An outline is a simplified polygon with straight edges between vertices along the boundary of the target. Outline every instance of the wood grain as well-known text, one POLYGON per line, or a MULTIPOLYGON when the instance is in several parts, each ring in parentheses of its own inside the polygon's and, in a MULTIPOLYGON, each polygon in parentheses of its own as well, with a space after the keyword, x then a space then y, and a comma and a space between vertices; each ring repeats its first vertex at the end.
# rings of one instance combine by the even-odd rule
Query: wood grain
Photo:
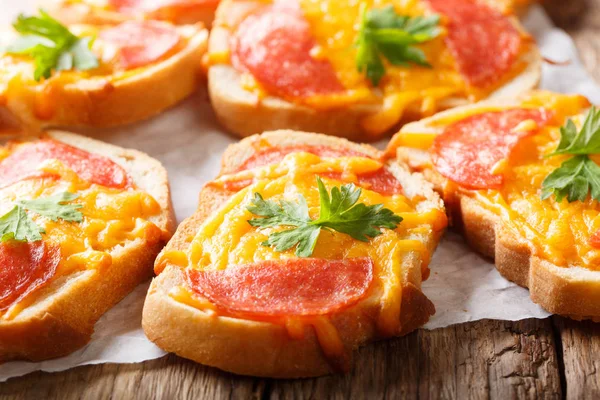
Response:
POLYGON ((9 381, 0 387, 0 399, 79 399, 118 398, 127 393, 128 398, 139 399, 157 398, 218 399, 243 398, 302 399, 306 398, 325 399, 394 399, 398 398, 463 399, 558 399, 561 395, 560 378, 553 334, 550 319, 514 322, 494 321, 482 321, 430 331, 419 331, 400 339, 379 342, 359 349, 353 370, 348 375, 336 375, 315 379, 293 380, 268 380, 238 377, 170 355, 162 359, 135 365, 105 365, 82 367, 56 374, 36 373, 9 381))
MULTIPOLYGON (((600 398, 600 325, 587 322, 582 323, 558 317, 544 320, 528 320, 517 322, 481 321, 430 331, 418 331, 406 337, 367 346, 358 351, 353 369, 349 374, 302 380, 266 380, 235 376, 170 355, 161 359, 133 365, 103 365, 82 367, 59 373, 34 373, 21 378, 15 378, 0 386, 0 399, 78 399, 119 398, 146 399, 150 398, 229 399, 302 399, 306 398, 405 399, 557 399, 565 396, 570 399, 600 398)), ((595 78, 600 82, 600 0, 546 0, 544 6, 555 22, 573 36, 585 65, 595 78)))

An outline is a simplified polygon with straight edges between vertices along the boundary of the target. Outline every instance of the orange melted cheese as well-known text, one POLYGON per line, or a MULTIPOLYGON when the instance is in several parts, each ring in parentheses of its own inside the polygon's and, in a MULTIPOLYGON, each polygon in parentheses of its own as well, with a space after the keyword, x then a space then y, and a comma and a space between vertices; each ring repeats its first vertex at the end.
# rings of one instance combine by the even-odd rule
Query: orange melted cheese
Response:
MULTIPOLYGON (((417 16, 432 14, 425 2, 418 0, 368 0, 349 2, 334 0, 298 0, 305 17, 309 23, 317 44, 311 53, 314 57, 328 60, 333 67, 339 80, 347 90, 342 94, 313 96, 295 100, 317 109, 327 109, 358 104, 375 105, 379 107, 378 111, 363 118, 361 125, 365 132, 376 135, 388 130, 397 124, 407 112, 424 116, 433 115, 440 107, 440 103, 451 97, 465 98, 472 101, 487 97, 496 88, 523 70, 524 65, 516 65, 510 73, 491 87, 482 89, 469 86, 457 69, 455 60, 444 42, 445 34, 443 17, 441 22, 442 32, 437 38, 418 45, 425 55, 432 68, 421 67, 414 65, 407 67, 395 66, 384 60, 386 73, 378 87, 374 90, 365 74, 358 71, 355 62, 357 51, 355 43, 361 21, 360 8, 366 5, 366 9, 379 8, 392 4, 399 15, 417 16)), ((254 93, 259 100, 267 96, 265 90, 256 80, 244 77, 243 88, 254 93)), ((221 60, 229 56, 228 51, 220 49, 208 58, 212 60, 221 60)), ((509 0, 504 0, 502 6, 491 0, 493 5, 501 9, 507 9, 509 0)))
MULTIPOLYGON (((571 155, 545 157, 557 148, 560 137, 560 129, 570 117, 580 130, 589 103, 583 97, 555 94, 544 92, 537 92, 524 99, 520 107, 544 107, 553 112, 554 118, 539 133, 521 140, 508 159, 497 166, 498 172, 504 174, 504 184, 500 190, 468 190, 451 183, 445 190, 445 197, 450 198, 456 193, 473 197, 489 210, 500 216, 504 225, 520 239, 530 244, 533 254, 560 266, 579 266, 600 271, 600 250, 590 246, 590 237, 600 229, 600 206, 598 202, 589 198, 583 202, 577 201, 569 203, 565 198, 560 204, 556 202, 554 196, 546 200, 541 200, 541 189, 543 180, 571 155)), ((492 107, 473 109, 462 115, 456 115, 436 121, 435 126, 440 128, 471 115, 499 109, 492 107)), ((519 127, 525 128, 534 121, 524 121, 519 127)), ((600 156, 592 156, 593 161, 600 162, 600 156)), ((409 131, 408 136, 416 137, 418 133, 409 131)), ((400 138, 396 143, 407 143, 400 138)), ((435 137, 428 133, 426 137, 435 137)))
MULTIPOLYGON (((188 252, 166 251, 157 262, 159 272, 168 264, 205 270, 224 269, 231 265, 247 264, 266 260, 295 258, 294 249, 277 253, 273 248, 260 245, 270 234, 282 228, 256 228, 247 223, 253 216, 246 208, 251 202, 255 191, 270 200, 295 199, 300 194, 305 197, 312 219, 319 216, 319 198, 316 182, 316 175, 327 172, 339 172, 345 181, 352 181, 357 175, 382 169, 382 162, 360 157, 322 158, 312 154, 301 152, 289 154, 281 163, 223 176, 212 182, 215 187, 222 187, 227 181, 254 178, 256 182, 232 196, 224 205, 204 222, 191 241, 188 252)), ((382 204, 404 218, 396 230, 383 229, 382 234, 366 243, 337 232, 322 231, 312 257, 332 260, 359 257, 370 257, 374 262, 375 289, 371 289, 366 301, 380 305, 378 327, 381 334, 388 337, 400 331, 399 320, 403 285, 406 278, 403 269, 403 261, 407 254, 415 254, 423 268, 425 277, 429 260, 429 250, 421 243, 410 236, 415 234, 438 235, 446 225, 444 210, 436 209, 417 212, 415 204, 419 199, 410 199, 401 194, 386 196, 363 188, 360 201, 368 205, 382 204)), ((265 319, 270 322, 286 325, 291 338, 302 337, 305 325, 313 325, 326 355, 341 355, 343 348, 337 331, 327 317, 290 317, 285 319, 265 319)), ((189 290, 179 290, 171 295, 182 303, 191 304, 189 290)), ((339 186, 346 182, 323 178, 327 187, 339 186)), ((194 305, 198 308, 205 309, 205 299, 194 305)))
MULTIPOLYGON (((102 273, 111 267, 113 252, 118 252, 123 246, 135 241, 142 241, 150 245, 167 239, 166 234, 148 219, 161 213, 161 208, 152 196, 144 192, 132 189, 126 190, 109 188, 90 183, 81 179, 71 170, 58 161, 54 160, 42 164, 41 169, 61 178, 40 178, 23 180, 0 190, 0 215, 7 213, 18 199, 32 199, 51 196, 67 191, 80 196, 72 202, 84 206, 79 210, 84 216, 82 223, 68 222, 63 220, 53 221, 33 213, 29 214, 35 223, 44 228, 46 233, 42 235, 44 242, 60 246, 61 258, 54 279, 77 271, 94 269, 102 273)), ((18 313, 35 299, 36 290, 22 301, 13 305, 0 315, 0 320, 14 318, 18 313)))

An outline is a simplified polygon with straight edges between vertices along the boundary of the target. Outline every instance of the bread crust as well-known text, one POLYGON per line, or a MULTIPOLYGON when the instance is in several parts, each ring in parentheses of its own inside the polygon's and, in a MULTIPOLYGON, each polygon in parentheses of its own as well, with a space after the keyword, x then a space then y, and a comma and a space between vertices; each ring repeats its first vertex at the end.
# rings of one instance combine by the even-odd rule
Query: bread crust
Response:
MULTIPOLYGON (((208 70, 208 85, 210 98, 218 120, 229 131, 241 137, 245 137, 262 132, 280 129, 288 129, 321 133, 346 138, 350 140, 372 142, 384 136, 387 132, 376 135, 369 134, 361 128, 361 122, 366 116, 374 114, 382 108, 378 105, 357 105, 321 110, 298 104, 273 96, 261 97, 241 87, 242 74, 227 63, 212 63, 208 70)), ((261 2, 244 0, 223 0, 219 6, 209 40, 209 54, 217 53, 228 54, 229 50, 230 26, 234 26, 247 15, 260 6, 261 2)), ((526 65, 524 71, 492 93, 488 98, 517 95, 538 86, 541 75, 541 55, 534 44, 530 51, 522 55, 520 61, 526 65)), ((391 131, 405 123, 425 117, 420 104, 412 103, 404 112, 401 120, 391 131)), ((470 103, 466 98, 453 97, 441 101, 438 107, 440 111, 470 103)), ((514 23, 520 27, 519 22, 514 18, 514 23)))
POLYGON ((126 296, 139 284, 151 276, 154 259, 173 232, 175 223, 166 172, 159 162, 140 152, 121 148, 67 132, 52 131, 47 134, 54 139, 88 151, 108 157, 122 166, 133 179, 137 187, 152 195, 161 207, 162 213, 151 220, 164 232, 164 236, 159 242, 151 244, 141 237, 111 251, 112 263, 110 267, 102 270, 86 270, 59 277, 36 293, 34 301, 11 320, 0 320, 0 362, 22 359, 36 361, 67 355, 88 343, 94 330, 94 325, 101 316, 126 296))
POLYGON ((11 127, 23 127, 36 131, 50 127, 108 127, 128 124, 149 118, 176 104, 195 91, 202 81, 201 60, 206 50, 208 33, 201 24, 176 27, 186 39, 186 45, 176 53, 161 61, 154 63, 135 71, 128 76, 113 81, 111 74, 105 78, 96 78, 82 79, 72 83, 52 85, 50 93, 52 97, 51 114, 50 118, 40 118, 35 114, 38 100, 36 93, 26 90, 11 92, 0 107, 0 128, 11 127))
MULTIPOLYGON (((279 324, 212 315, 177 301, 168 295, 171 290, 184 284, 182 268, 169 264, 164 271, 153 280, 145 302, 142 322, 144 330, 149 339, 165 350, 201 363, 239 374, 265 377, 292 378, 324 375, 336 371, 324 355, 312 328, 307 325, 304 339, 291 339, 285 328, 279 324)), ((337 148, 348 148, 373 156, 380 154, 374 148, 323 135, 286 131, 277 131, 251 137, 231 146, 224 154, 221 175, 235 171, 265 141, 274 146, 291 146, 303 144, 333 146, 337 148)), ((415 251, 407 252, 404 260, 401 323, 401 336, 423 325, 435 311, 433 305, 421 291, 422 272, 420 257, 415 251)), ((337 328, 347 354, 351 355, 354 349, 372 340, 380 339, 376 331, 376 321, 380 306, 378 295, 333 315, 332 323, 337 328)), ((201 191, 198 210, 178 227, 176 234, 163 251, 176 250, 185 251, 189 246, 189 238, 194 236, 202 222, 228 200, 234 193, 208 186, 201 191)), ((432 207, 443 209, 441 201, 428 184, 418 176, 412 175, 400 166, 396 175, 404 186, 408 196, 422 195, 424 199, 419 205, 424 209, 432 207)), ((424 234, 420 239, 432 253, 441 231, 428 236, 424 234)))
MULTIPOLYGON (((479 253, 494 259, 497 270, 507 279, 529 289, 532 300, 551 313, 563 315, 575 319, 592 319, 600 322, 600 272, 586 269, 582 267, 561 267, 532 253, 531 244, 518 236, 506 227, 499 216, 486 208, 479 202, 465 193, 459 191, 446 201, 446 208, 454 225, 461 230, 468 244, 479 253)), ((390 143, 388 154, 395 153, 399 159, 403 160, 414 170, 422 171, 429 181, 433 183, 437 191, 442 192, 446 179, 431 169, 428 153, 418 150, 400 147, 401 141, 399 136, 390 143), (424 165, 428 165, 427 170, 423 170, 424 165)), ((475 110, 483 106, 495 106, 502 107, 517 106, 521 103, 514 99, 505 99, 497 101, 489 101, 445 112, 424 120, 407 125, 399 133, 433 133, 441 128, 432 126, 434 121, 443 119, 469 109, 475 110)))

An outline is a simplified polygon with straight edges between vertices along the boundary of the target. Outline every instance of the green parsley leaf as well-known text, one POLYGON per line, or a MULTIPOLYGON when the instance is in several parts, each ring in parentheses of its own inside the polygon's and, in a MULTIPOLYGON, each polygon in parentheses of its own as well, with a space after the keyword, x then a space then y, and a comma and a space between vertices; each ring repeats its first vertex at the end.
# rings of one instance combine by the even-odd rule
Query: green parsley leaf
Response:
POLYGON ((251 213, 262 218, 249 219, 248 223, 253 226, 262 228, 271 227, 289 226, 293 228, 272 233, 262 245, 271 246, 277 251, 285 251, 296 246, 296 255, 300 257, 309 257, 313 252, 322 228, 327 229, 350 235, 355 239, 365 242, 381 234, 380 228, 395 229, 403 219, 381 204, 368 206, 363 203, 358 203, 362 190, 351 184, 331 188, 331 195, 319 177, 317 179, 320 201, 320 217, 316 220, 312 220, 309 215, 306 200, 301 194, 295 202, 283 200, 278 203, 271 200, 264 200, 260 193, 255 193, 252 202, 247 208, 251 213))
POLYGON ((59 219, 71 222, 81 222, 83 219, 83 214, 78 210, 83 207, 81 204, 64 204, 79 197, 78 195, 66 192, 53 196, 31 200, 19 200, 15 202, 15 206, 7 213, 0 218, 0 243, 8 240, 25 241, 37 241, 42 239, 41 234, 45 233, 44 229, 35 223, 28 214, 28 211, 35 213, 55 221, 59 219))
POLYGON ((42 228, 35 223, 27 214, 23 208, 15 205, 11 210, 0 218, 0 242, 3 242, 11 240, 22 241, 37 241, 42 239, 41 234, 46 232, 42 228))
POLYGON ((381 56, 385 57, 390 64, 408 67, 411 63, 426 67, 430 66, 423 51, 413 45, 428 41, 438 36, 440 32, 438 25, 440 20, 438 15, 412 17, 397 15, 393 6, 389 5, 383 8, 366 11, 364 7, 361 13, 361 25, 355 45, 357 48, 356 65, 359 72, 364 72, 373 85, 377 86, 385 74, 385 67, 381 56))
POLYGON ((542 183, 542 190, 541 197, 544 201, 554 195, 557 202, 561 202, 566 197, 568 202, 579 201, 585 201, 590 191, 593 199, 600 201, 600 167, 587 155, 600 153, 600 111, 592 106, 586 117, 583 125, 579 133, 573 121, 569 119, 564 127, 560 127, 561 138, 557 149, 548 156, 560 154, 571 154, 576 156, 564 161, 561 166, 548 175, 542 183))
POLYGON ((99 65, 98 60, 91 50, 93 42, 92 37, 77 37, 65 27, 42 10, 40 10, 40 17, 34 16, 27 17, 21 14, 13 24, 14 29, 21 35, 6 49, 6 53, 27 55, 33 58, 35 63, 34 79, 38 82, 42 77, 49 78, 53 71, 70 70, 74 68, 78 70, 86 70, 95 68, 99 65))
POLYGON ((556 150, 550 155, 561 154, 595 154, 600 153, 600 110, 594 107, 592 107, 587 114, 583 126, 578 133, 575 125, 571 119, 567 120, 567 125, 560 128, 561 136, 561 140, 556 150))
POLYGON ((70 222, 81 222, 83 219, 83 215, 79 210, 84 206, 81 204, 64 204, 78 198, 79 196, 75 194, 66 192, 53 196, 31 200, 21 200, 17 201, 17 205, 29 211, 31 211, 55 221, 61 219, 70 222))

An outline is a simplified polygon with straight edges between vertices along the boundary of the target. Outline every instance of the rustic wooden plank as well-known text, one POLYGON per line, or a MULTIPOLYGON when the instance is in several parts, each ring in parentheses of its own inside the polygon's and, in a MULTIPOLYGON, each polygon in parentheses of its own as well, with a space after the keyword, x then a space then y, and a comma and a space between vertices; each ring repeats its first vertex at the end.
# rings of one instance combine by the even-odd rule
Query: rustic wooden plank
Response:
POLYGON ((269 388, 271 399, 329 398, 383 399, 394 398, 457 399, 514 399, 557 399, 561 397, 560 377, 551 322, 547 320, 527 320, 519 322, 481 321, 430 331, 420 331, 405 338, 383 342, 361 349, 355 368, 349 375, 297 381, 290 380, 270 381, 269 388))
POLYGON ((126 393, 133 398, 195 398, 225 399, 232 398, 259 398, 288 399, 321 398, 391 399, 400 398, 462 399, 559 398, 561 393, 559 372, 550 320, 527 320, 522 322, 481 321, 430 331, 419 331, 403 338, 375 343, 359 350, 352 371, 346 375, 336 375, 315 379, 291 380, 266 380, 238 377, 173 356, 136 365, 107 365, 82 367, 56 374, 38 373, 11 380, 0 387, 0 398, 88 399, 118 397, 126 393))
POLYGON ((600 324, 589 321, 577 322, 564 317, 554 316, 552 320, 562 340, 562 360, 566 383, 566 393, 568 399, 600 399, 600 324))
POLYGON ((186 398, 193 399, 262 399, 265 389, 265 383, 260 380, 232 375, 171 355, 160 359, 138 364, 108 364, 92 366, 85 366, 58 373, 48 373, 36 372, 22 378, 12 379, 0 386, 0 399, 65 399, 107 399, 111 398, 152 399, 186 398))

